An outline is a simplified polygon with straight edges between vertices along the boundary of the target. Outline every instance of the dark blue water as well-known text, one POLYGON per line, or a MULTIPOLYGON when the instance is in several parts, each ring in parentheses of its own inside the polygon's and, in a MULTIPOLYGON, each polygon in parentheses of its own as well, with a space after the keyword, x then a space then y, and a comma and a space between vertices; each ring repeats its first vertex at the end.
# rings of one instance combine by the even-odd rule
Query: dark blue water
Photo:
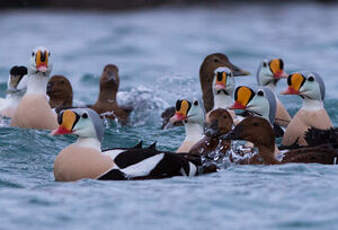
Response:
MULTIPOLYGON (((184 138, 184 129, 160 130, 160 113, 180 97, 197 98, 201 96, 198 78, 199 66, 206 55, 215 52, 222 52, 228 55, 235 64, 254 73, 261 59, 275 57, 284 58, 286 71, 307 70, 319 72, 324 79, 327 87, 326 107, 335 125, 338 124, 337 110, 338 36, 338 6, 332 5, 244 5, 213 8, 162 9, 117 13, 95 13, 36 11, 4 11, 0 13, 0 95, 4 96, 9 68, 15 64, 26 64, 35 46, 43 45, 51 49, 54 65, 53 74, 63 74, 69 77, 73 85, 76 104, 87 104, 95 102, 98 91, 98 79, 105 64, 112 63, 119 65, 121 81, 120 101, 136 106, 131 126, 121 127, 113 123, 108 123, 103 147, 131 146, 142 139, 148 144, 156 140, 160 149, 175 150, 184 138)), ((337 166, 292 164, 279 166, 233 166, 218 173, 202 177, 128 182, 102 182, 91 180, 84 180, 72 183, 55 183, 53 175, 53 162, 59 151, 76 139, 71 137, 50 137, 47 131, 27 130, 6 127, 7 121, 2 121, 0 131, 0 229, 221 229, 335 229, 338 223, 337 166)), ((280 97, 292 115, 301 107, 301 100, 292 97, 280 97)), ((255 76, 238 79, 238 84, 255 85, 255 76)), ((283 82, 279 89, 286 87, 283 82)))

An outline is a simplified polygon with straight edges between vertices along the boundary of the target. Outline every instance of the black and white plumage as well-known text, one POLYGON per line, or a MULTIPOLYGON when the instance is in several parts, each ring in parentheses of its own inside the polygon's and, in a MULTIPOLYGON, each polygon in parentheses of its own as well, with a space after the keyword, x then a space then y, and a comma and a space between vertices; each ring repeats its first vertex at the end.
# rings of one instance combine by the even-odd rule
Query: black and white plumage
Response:
POLYGON ((115 164, 115 166, 96 179, 102 180, 126 180, 149 179, 156 179, 167 178, 177 176, 194 176, 205 173, 216 171, 216 167, 203 167, 202 165, 201 158, 190 154, 180 154, 168 152, 164 152, 149 148, 144 149, 140 148, 133 148, 129 149, 115 149, 103 151, 102 153, 111 157, 115 164))

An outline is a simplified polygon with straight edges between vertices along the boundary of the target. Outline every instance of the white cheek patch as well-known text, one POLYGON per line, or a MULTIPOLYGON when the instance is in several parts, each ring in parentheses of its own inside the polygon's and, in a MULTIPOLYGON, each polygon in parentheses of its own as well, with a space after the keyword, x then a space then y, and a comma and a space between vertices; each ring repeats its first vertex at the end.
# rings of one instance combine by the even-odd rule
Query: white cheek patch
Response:
POLYGON ((164 157, 164 153, 162 153, 146 159, 136 164, 130 166, 126 168, 119 170, 121 171, 127 175, 129 177, 138 177, 145 176, 149 175, 152 170, 156 167, 163 158, 164 157))

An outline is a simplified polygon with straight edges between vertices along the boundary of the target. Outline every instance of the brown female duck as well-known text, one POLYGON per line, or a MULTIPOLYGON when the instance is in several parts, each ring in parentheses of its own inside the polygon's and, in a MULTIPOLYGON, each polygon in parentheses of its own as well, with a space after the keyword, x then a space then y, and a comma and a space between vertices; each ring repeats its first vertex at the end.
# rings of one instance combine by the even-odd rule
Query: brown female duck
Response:
POLYGON ((55 108, 56 110, 57 111, 63 108, 72 107, 73 103, 73 93, 72 86, 70 82, 65 76, 61 75, 55 75, 50 78, 50 79, 47 85, 47 94, 49 97, 49 103, 51 107, 51 108, 55 108))
MULTIPOLYGON (((322 145, 315 147, 306 147, 294 150, 290 150, 285 152, 280 153, 282 157, 282 160, 277 160, 274 153, 275 151, 275 139, 274 132, 269 122, 265 119, 261 117, 256 116, 252 116, 247 118, 239 123, 232 131, 222 137, 226 140, 244 140, 252 142, 258 149, 258 154, 262 159, 262 164, 266 164, 268 165, 273 164, 292 163, 312 163, 331 164, 335 163, 338 156, 338 150, 331 145, 322 145)), ((249 158, 247 164, 256 164, 259 162, 250 162, 249 158)))
POLYGON ((197 142, 194 146, 192 146, 189 152, 199 154, 206 156, 213 152, 218 151, 224 156, 229 148, 231 142, 228 140, 223 140, 218 137, 227 133, 231 130, 233 124, 233 120, 231 114, 225 109, 219 108, 210 112, 209 115, 206 119, 205 123, 206 129, 205 134, 201 140, 197 142))
POLYGON ((118 104, 116 98, 119 86, 120 81, 118 71, 118 66, 111 64, 109 64, 104 67, 104 69, 100 79, 100 91, 99 96, 95 104, 88 107, 94 110, 99 114, 104 116, 110 119, 114 119, 117 118, 120 122, 124 124, 128 122, 130 112, 133 111, 131 107, 122 106, 118 104))

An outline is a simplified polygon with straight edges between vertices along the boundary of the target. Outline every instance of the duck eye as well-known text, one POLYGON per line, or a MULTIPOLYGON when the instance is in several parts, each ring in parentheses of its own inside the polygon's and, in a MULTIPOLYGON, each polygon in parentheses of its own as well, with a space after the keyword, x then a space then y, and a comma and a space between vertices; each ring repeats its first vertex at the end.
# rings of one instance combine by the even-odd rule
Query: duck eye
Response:
POLYGON ((34 54, 36 53, 32 52, 32 56, 36 55, 34 54))
POLYGON ((66 83, 62 80, 61 83, 62 84, 66 83))
POLYGON ((264 92, 262 91, 258 91, 257 95, 260 96, 264 96, 264 92))
POLYGON ((87 119, 88 118, 88 114, 87 113, 83 113, 85 114, 82 114, 82 118, 87 119))
POLYGON ((308 79, 308 81, 313 82, 314 81, 314 77, 312 76, 311 75, 308 79))
POLYGON ((256 127, 260 126, 259 125, 256 121, 253 125, 256 127))
POLYGON ((263 67, 267 67, 267 62, 263 62, 263 67))
POLYGON ((214 59, 214 62, 217 63, 220 61, 218 59, 214 59))
POLYGON ((196 106, 198 105, 198 101, 196 99, 193 104, 196 106))

